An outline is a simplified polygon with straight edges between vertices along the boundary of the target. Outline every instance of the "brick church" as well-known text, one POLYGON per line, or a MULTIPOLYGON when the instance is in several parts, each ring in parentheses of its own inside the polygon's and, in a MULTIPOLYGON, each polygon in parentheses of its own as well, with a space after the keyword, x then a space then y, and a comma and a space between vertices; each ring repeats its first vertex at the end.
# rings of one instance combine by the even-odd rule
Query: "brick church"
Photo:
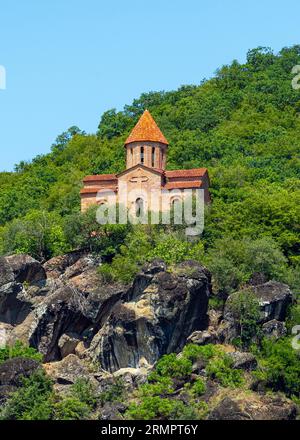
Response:
POLYGON ((168 142, 147 109, 143 114, 125 142, 126 156, 126 169, 118 174, 106 174, 86 176, 83 181, 84 186, 81 191, 81 211, 86 211, 90 206, 108 202, 105 191, 109 194, 115 194, 116 200, 126 204, 128 208, 137 203, 142 204, 144 209, 161 210, 161 196, 162 190, 170 194, 170 204, 184 196, 185 190, 204 189, 204 202, 208 204, 210 200, 209 189, 209 178, 207 168, 166 171, 168 142), (123 193, 126 186, 126 195, 131 193, 131 199, 126 197, 126 202, 123 201, 123 193), (151 192, 158 196, 149 196, 151 192))

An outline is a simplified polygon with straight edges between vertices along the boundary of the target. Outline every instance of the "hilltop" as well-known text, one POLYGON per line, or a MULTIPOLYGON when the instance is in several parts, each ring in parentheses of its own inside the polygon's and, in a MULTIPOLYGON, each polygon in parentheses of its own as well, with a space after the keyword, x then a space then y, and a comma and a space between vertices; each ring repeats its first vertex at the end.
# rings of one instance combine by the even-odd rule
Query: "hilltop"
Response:
POLYGON ((300 46, 292 46, 275 54, 268 47, 249 50, 245 65, 236 61, 219 69, 214 77, 197 85, 182 86, 177 91, 145 93, 118 112, 113 109, 103 113, 96 134, 86 134, 76 126, 59 135, 50 153, 16 165, 14 173, 0 173, 0 327, 6 331, 8 347, 1 349, 0 418, 62 419, 90 418, 221 419, 296 419, 300 395, 299 352, 292 343, 292 329, 300 323, 300 117, 300 91, 292 88, 292 68, 300 63, 300 46), (167 170, 207 167, 210 175, 212 203, 206 209, 204 234, 197 240, 187 240, 182 227, 159 225, 98 225, 94 207, 82 215, 79 195, 83 177, 90 174, 117 173, 125 168, 124 142, 146 107, 150 111, 170 143, 167 170), (85 381, 75 380, 81 372, 85 381))

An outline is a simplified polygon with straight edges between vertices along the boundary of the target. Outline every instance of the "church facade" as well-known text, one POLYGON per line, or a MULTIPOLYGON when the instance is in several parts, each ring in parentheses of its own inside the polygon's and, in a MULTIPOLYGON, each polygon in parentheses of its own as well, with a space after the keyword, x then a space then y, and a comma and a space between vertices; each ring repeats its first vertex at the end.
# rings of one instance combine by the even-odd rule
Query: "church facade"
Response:
POLYGON ((109 203, 111 196, 115 196, 115 200, 131 209, 133 205, 142 206, 145 210, 160 211, 166 209, 166 204, 162 202, 162 194, 168 194, 170 205, 176 200, 181 200, 191 190, 202 189, 205 203, 210 202, 208 169, 202 168, 183 170, 166 170, 168 146, 168 142, 147 109, 143 114, 125 142, 126 160, 126 169, 118 174, 106 174, 86 176, 83 181, 83 187, 81 191, 81 211, 85 211, 91 206, 98 204, 109 203))

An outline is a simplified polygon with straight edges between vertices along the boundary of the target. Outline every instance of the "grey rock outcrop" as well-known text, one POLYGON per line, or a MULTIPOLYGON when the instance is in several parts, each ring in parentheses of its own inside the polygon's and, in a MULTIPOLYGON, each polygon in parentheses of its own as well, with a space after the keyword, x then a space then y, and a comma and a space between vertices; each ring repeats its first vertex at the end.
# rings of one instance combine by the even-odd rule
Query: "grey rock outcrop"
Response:
POLYGON ((292 304, 293 298, 292 292, 288 286, 282 283, 274 281, 269 281, 267 283, 253 287, 253 291, 259 301, 262 313, 261 322, 267 322, 273 320, 284 321, 286 318, 288 307, 292 304))
MULTIPOLYGON (((293 303, 293 295, 289 287, 282 283, 274 281, 270 281, 263 284, 248 287, 245 291, 251 293, 257 298, 260 309, 260 315, 257 322, 262 328, 263 334, 272 336, 280 337, 285 334, 285 326, 283 323, 286 319, 289 306, 293 303)), ((229 296, 225 304, 224 313, 224 318, 221 322, 217 330, 217 336, 220 343, 233 341, 232 340, 239 336, 239 325, 230 307, 231 302, 239 292, 236 292, 229 296)))
POLYGON ((277 396, 273 397, 273 396, 254 394, 249 394, 246 399, 242 396, 228 396, 221 400, 219 404, 213 409, 208 418, 210 420, 292 420, 296 418, 297 412, 296 405, 291 401, 283 397, 277 396))
POLYGON ((250 353, 235 351, 237 352, 228 353, 228 356, 232 359, 233 363, 232 368, 237 369, 241 369, 251 371, 249 370, 254 370, 257 366, 257 361, 254 355, 250 353))
POLYGON ((90 358, 99 362, 102 368, 112 372, 124 368, 148 367, 156 362, 161 355, 180 350, 192 332, 205 330, 208 324, 207 309, 209 296, 211 292, 211 281, 209 272, 198 263, 188 262, 176 266, 170 273, 163 261, 156 261, 145 266, 141 273, 136 276, 132 286, 126 289, 122 286, 115 284, 103 284, 97 273, 99 260, 88 254, 75 253, 55 258, 42 265, 30 257, 22 255, 8 257, 1 259, 0 270, 0 321, 9 327, 9 338, 11 342, 19 340, 39 350, 44 356, 44 362, 58 361, 70 355, 77 354, 81 359, 90 358))
POLYGON ((113 308, 107 321, 93 339, 90 349, 93 358, 99 361, 102 368, 112 371, 127 367, 137 368, 142 364, 154 364, 162 354, 178 351, 185 345, 188 336, 194 331, 206 329, 207 323, 207 309, 209 296, 211 292, 210 275, 208 271, 200 265, 194 262, 190 262, 177 266, 173 273, 168 272, 163 262, 157 261, 147 265, 136 278, 132 287, 121 301, 113 308))
POLYGON ((262 325, 262 331, 265 337, 272 338, 276 340, 283 337, 287 335, 287 329, 285 323, 280 321, 274 320, 272 320, 262 325))

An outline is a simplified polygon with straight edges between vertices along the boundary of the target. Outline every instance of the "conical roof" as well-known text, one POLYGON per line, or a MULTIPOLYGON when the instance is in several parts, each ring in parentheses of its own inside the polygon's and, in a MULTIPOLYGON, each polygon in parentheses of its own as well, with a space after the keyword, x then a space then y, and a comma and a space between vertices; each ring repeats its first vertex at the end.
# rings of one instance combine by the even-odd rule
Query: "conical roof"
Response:
POLYGON ((126 145, 133 142, 144 141, 149 141, 162 143, 168 145, 168 142, 162 133, 149 111, 145 109, 145 111, 132 131, 124 144, 126 145))

